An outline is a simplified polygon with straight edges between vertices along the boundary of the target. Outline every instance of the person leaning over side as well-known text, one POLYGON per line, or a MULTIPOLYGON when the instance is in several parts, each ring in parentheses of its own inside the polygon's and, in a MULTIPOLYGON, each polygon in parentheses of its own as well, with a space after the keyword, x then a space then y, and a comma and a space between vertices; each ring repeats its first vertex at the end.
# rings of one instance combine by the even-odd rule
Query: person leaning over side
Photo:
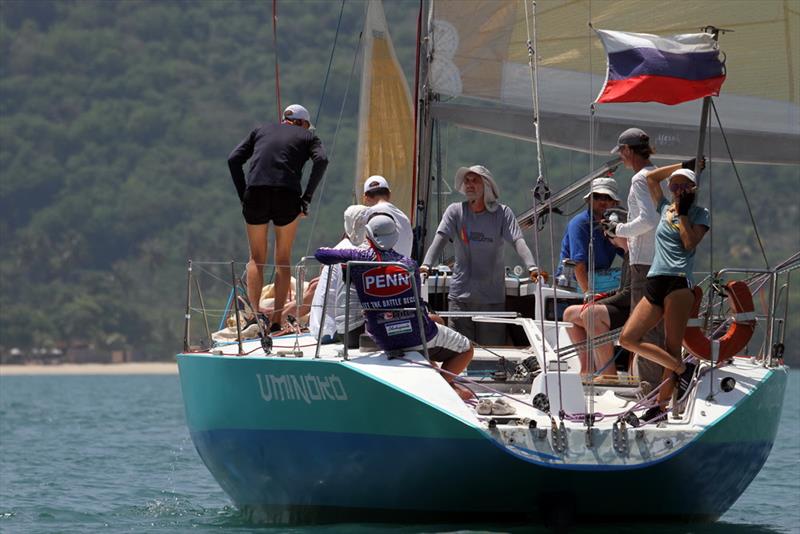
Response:
POLYGON ((609 269, 612 265, 617 254, 623 256, 623 251, 612 243, 611 239, 606 236, 600 223, 606 211, 619 203, 617 182, 612 178, 597 178, 592 181, 590 192, 583 197, 588 207, 570 220, 561 244, 559 267, 556 275, 561 274, 564 260, 572 260, 575 264, 575 277, 583 293, 589 291, 589 275, 590 271, 589 260, 590 227, 594 245, 594 263, 593 267, 596 271, 609 269))
MULTIPOLYGON (((343 340, 345 331, 346 288, 343 265, 335 264, 322 268, 317 288, 313 298, 309 330, 316 339, 322 329, 321 343, 339 342, 343 340), (327 284, 330 271, 330 285, 327 284), (325 317, 321 314, 325 307, 325 317)), ((365 245, 368 207, 362 205, 351 205, 344 211, 344 235, 334 249, 350 249, 365 245)), ((351 286, 350 293, 348 329, 348 348, 358 348, 360 334, 364 332, 364 318, 355 288, 351 286)))
POLYGON ((363 204, 369 208, 367 219, 379 213, 389 214, 395 221, 398 227, 399 235, 398 241, 395 248, 400 254, 410 257, 412 253, 413 239, 413 233, 409 218, 402 210, 390 202, 391 198, 391 193, 388 181, 382 176, 374 175, 365 180, 364 187, 363 204))
MULTIPOLYGON (((281 327, 281 314, 286 300, 291 278, 290 266, 292 247, 300 217, 307 215, 314 191, 323 178, 328 161, 322 142, 311 130, 310 116, 305 107, 296 104, 286 107, 282 123, 265 123, 251 131, 228 156, 228 166, 242 206, 242 212, 245 220, 250 256, 247 266, 247 292, 252 311, 247 320, 251 323, 259 318, 258 304, 263 284, 263 267, 267 260, 269 223, 273 222, 275 233, 275 259, 276 269, 274 309, 269 317, 270 331, 279 331, 281 327), (302 170, 309 158, 314 163, 305 192, 301 191, 302 170), (242 167, 249 159, 251 163, 246 178, 242 167)), ((262 330, 266 331, 268 325, 264 324, 262 330)))
POLYGON ((695 173, 676 164, 650 171, 647 175, 649 189, 654 203, 661 216, 656 232, 654 260, 647 277, 644 297, 633 311, 620 336, 620 344, 625 348, 657 363, 665 368, 661 381, 666 383, 659 391, 657 399, 658 405, 649 409, 643 416, 644 421, 655 421, 665 417, 667 401, 678 383, 678 397, 681 398, 688 388, 696 366, 681 359, 682 341, 695 296, 692 291, 694 259, 696 248, 710 227, 708 210, 695 204, 697 186, 695 173), (663 318, 665 337, 665 349, 643 340, 645 334, 663 318), (672 193, 671 202, 663 195, 660 183, 669 178, 669 189, 672 193))
MULTIPOLYGON (((512 210, 507 206, 498 202, 499 189, 490 171, 481 165, 458 168, 455 179, 456 189, 467 197, 467 201, 450 204, 445 210, 435 236, 420 267, 422 273, 426 275, 431 265, 437 260, 448 239, 454 243, 455 261, 448 299, 449 311, 503 311, 505 307, 505 271, 503 257, 503 242, 513 245, 517 253, 526 265, 533 280, 537 279, 539 272, 532 254, 525 241, 520 227, 512 210)), ((474 341, 487 345, 503 345, 506 340, 506 327, 502 324, 472 322, 470 317, 450 318, 455 329, 474 341)))
POLYGON ((369 220, 366 227, 367 246, 353 249, 319 248, 315 254, 316 259, 326 265, 351 261, 373 261, 402 263, 406 270, 395 266, 359 265, 351 266, 351 280, 355 287, 366 316, 369 334, 380 349, 387 352, 398 350, 421 350, 423 334, 431 361, 442 362, 443 377, 463 400, 474 398, 474 394, 468 389, 456 383, 453 379, 466 368, 473 356, 473 347, 466 337, 445 326, 437 324, 426 313, 422 312, 423 331, 420 331, 419 318, 415 311, 398 311, 398 308, 425 309, 425 303, 416 300, 411 281, 412 275, 419 289, 420 279, 416 261, 393 250, 399 236, 396 223, 389 215, 377 214, 369 220))

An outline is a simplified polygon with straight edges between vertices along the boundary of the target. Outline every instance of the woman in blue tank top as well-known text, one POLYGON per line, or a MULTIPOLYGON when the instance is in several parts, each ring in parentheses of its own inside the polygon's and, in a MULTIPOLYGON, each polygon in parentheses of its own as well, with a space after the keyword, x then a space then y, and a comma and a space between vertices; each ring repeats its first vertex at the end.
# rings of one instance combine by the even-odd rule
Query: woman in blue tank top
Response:
POLYGON ((620 344, 627 349, 657 363, 665 368, 662 380, 668 382, 659 390, 658 405, 648 410, 642 418, 646 421, 656 421, 666 416, 666 405, 677 383, 680 399, 690 384, 696 365, 681 359, 682 342, 694 299, 692 273, 696 248, 710 227, 708 210, 695 204, 697 182, 694 171, 694 159, 684 163, 658 168, 648 173, 647 178, 650 194, 661 217, 656 230, 655 255, 647 279, 644 297, 633 311, 620 336, 620 344), (664 317, 665 349, 643 340, 644 335, 664 317), (669 189, 672 194, 671 202, 664 197, 659 183, 669 178, 669 189))

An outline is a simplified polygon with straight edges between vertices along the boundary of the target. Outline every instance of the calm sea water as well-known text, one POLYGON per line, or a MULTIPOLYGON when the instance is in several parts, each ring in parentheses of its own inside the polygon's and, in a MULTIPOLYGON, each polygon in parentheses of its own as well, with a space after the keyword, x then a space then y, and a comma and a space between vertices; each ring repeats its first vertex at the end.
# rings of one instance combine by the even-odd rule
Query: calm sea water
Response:
MULTIPOLYGON (((193 446, 185 426, 179 383, 177 376, 40 376, 32 377, 0 377, 0 533, 96 532, 272 532, 533 532, 531 528, 487 525, 341 525, 307 528, 269 528, 251 524, 238 513, 204 467, 193 446)), ((730 511, 717 524, 680 526, 652 525, 603 526, 602 532, 688 532, 721 534, 775 532, 800 532, 800 372, 792 371, 778 439, 764 469, 730 511)), ((579 528, 577 532, 598 532, 602 529, 579 528)))

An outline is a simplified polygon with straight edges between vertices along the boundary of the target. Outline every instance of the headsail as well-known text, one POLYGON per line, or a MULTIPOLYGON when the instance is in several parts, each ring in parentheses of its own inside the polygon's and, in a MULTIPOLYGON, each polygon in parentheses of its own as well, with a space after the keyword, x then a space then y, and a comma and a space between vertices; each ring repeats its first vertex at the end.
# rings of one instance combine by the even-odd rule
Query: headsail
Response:
POLYGON ((414 125, 410 93, 407 82, 396 56, 386 23, 383 7, 380 0, 369 0, 364 33, 364 46, 359 116, 359 133, 355 185, 356 196, 360 196, 365 179, 376 174, 386 177, 392 189, 392 203, 399 207, 413 220, 414 211, 413 188, 414 149, 413 145, 414 125))
MULTIPOLYGON (((537 22, 542 134, 544 143, 587 152, 591 146, 588 126, 589 106, 604 83, 606 62, 603 46, 588 26, 665 35, 695 32, 705 23, 735 32, 721 36, 727 68, 727 80, 717 103, 736 159, 743 162, 800 164, 800 18, 800 10, 791 2, 772 0, 757 2, 714 2, 687 0, 655 9, 647 0, 538 0, 537 22)), ((531 94, 526 41, 525 0, 434 0, 431 21, 433 57, 430 74, 432 91, 456 99, 432 104, 434 117, 467 127, 525 139, 533 139, 531 94)), ((634 124, 648 130, 662 156, 691 157, 695 153, 701 102, 691 102, 669 107, 656 104, 604 105, 596 112, 598 130, 593 143, 598 153, 607 153, 621 130, 634 124)), ((724 153, 712 132, 712 154, 724 153)))

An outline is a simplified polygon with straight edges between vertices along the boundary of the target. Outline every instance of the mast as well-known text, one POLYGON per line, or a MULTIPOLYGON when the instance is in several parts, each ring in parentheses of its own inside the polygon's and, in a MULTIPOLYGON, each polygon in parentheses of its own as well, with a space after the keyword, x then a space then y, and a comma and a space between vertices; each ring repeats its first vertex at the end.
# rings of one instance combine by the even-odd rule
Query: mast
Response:
POLYGON ((415 243, 412 256, 418 261, 422 260, 426 248, 427 234, 427 206, 430 199, 430 188, 433 121, 431 110, 431 102, 433 95, 427 79, 433 52, 432 33, 430 25, 433 17, 433 6, 431 0, 420 0, 421 13, 427 13, 427 19, 421 25, 423 29, 422 35, 417 36, 420 40, 416 91, 418 95, 418 100, 415 104, 418 116, 416 137, 417 141, 416 193, 415 204, 417 212, 414 231, 415 243))
MULTIPOLYGON (((707 96, 703 98, 699 131, 698 142, 696 153, 695 166, 694 170, 695 174, 698 179, 702 171, 701 165, 701 161, 704 156, 704 148, 707 126, 710 110, 711 96, 707 96)), ((713 26, 707 26, 702 30, 712 34, 715 41, 718 41, 719 35, 721 30, 713 26)))

